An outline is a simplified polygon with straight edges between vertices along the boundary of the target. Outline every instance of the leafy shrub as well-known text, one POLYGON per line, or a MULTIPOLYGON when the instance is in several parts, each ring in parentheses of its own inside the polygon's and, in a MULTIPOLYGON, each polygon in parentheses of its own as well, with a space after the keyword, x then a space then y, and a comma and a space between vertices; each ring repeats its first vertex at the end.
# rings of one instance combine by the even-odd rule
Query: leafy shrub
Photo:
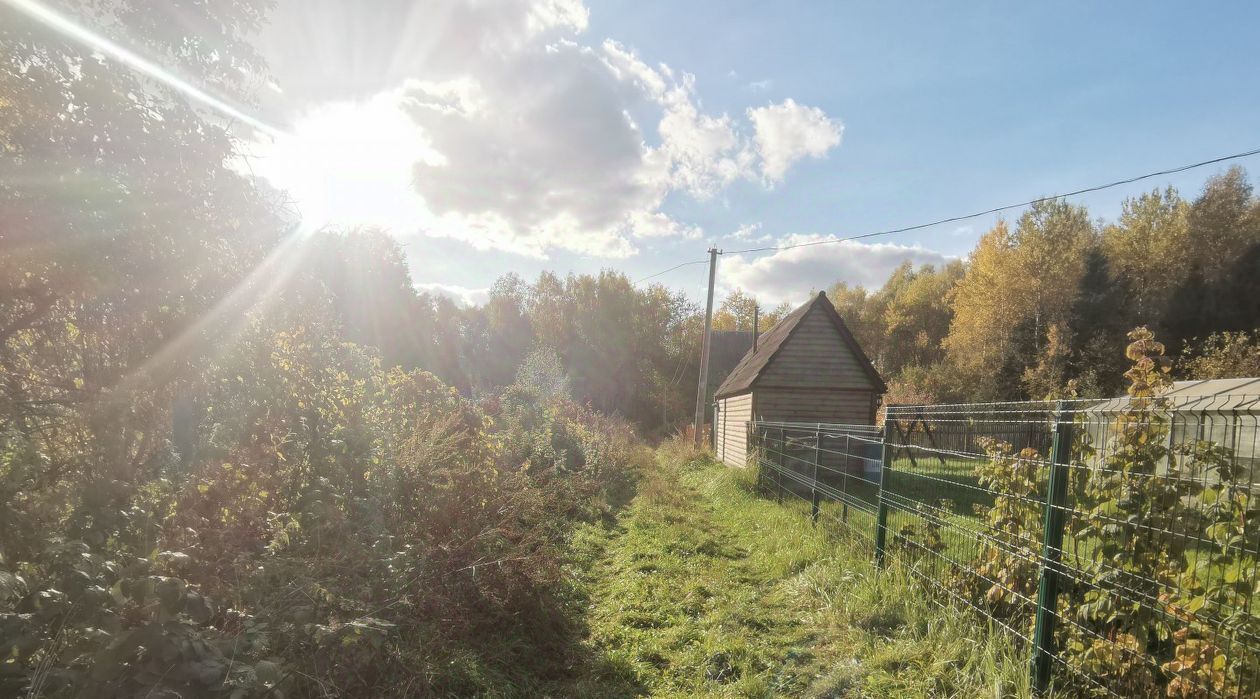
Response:
POLYGON ((1032 605, 1028 600, 1036 599, 1040 552, 1038 547, 1042 529, 1040 500, 1044 499, 1046 487, 1046 471, 1044 457, 1034 449, 1026 448, 1016 454, 1010 444, 990 438, 979 438, 978 443, 990 459, 977 464, 976 470, 980 485, 995 493, 994 505, 987 513, 989 536, 981 548, 978 559, 972 566, 974 573, 961 576, 960 585, 968 596, 1000 618, 1031 627, 1032 605))
MULTIPOLYGON (((1129 333, 1129 401, 1108 428, 1108 449, 1098 460, 1087 431, 1080 430, 1072 448, 1069 489, 1074 514, 1068 521, 1066 563, 1079 571, 1061 587, 1058 608, 1066 622, 1058 625, 1058 648, 1066 666, 1092 679, 1091 683, 1067 676, 1058 691, 1070 695, 1104 695, 1192 697, 1238 695, 1260 682, 1260 660, 1252 649, 1260 633, 1260 618, 1250 610, 1249 598, 1256 592, 1254 542, 1260 539, 1260 509, 1252 496, 1252 484, 1229 450, 1207 440, 1170 445, 1170 404, 1161 396, 1171 383, 1164 348, 1146 328, 1129 333)), ((959 574, 956 586, 1003 621, 1030 626, 1039 576, 1043 510, 1048 472, 1043 455, 1028 448, 1016 456, 1009 445, 989 439, 981 444, 990 458, 975 468, 981 485, 996 494, 994 506, 986 513, 991 537, 971 566, 975 574, 959 574)))
POLYGON ((628 491, 649 453, 626 424, 575 405, 564 392, 522 383, 478 406, 424 372, 382 371, 371 355, 310 320, 287 328, 255 322, 190 389, 196 423, 184 453, 167 452, 99 495, 71 479, 48 481, 46 441, 11 432, 0 443, 0 491, 6 502, 0 577, 1 693, 53 696, 312 696, 332 693, 371 696, 398 692, 464 694, 561 678, 574 666, 577 632, 564 599, 565 545, 575 523, 603 516, 628 491))
POLYGON ((1197 347, 1191 348, 1191 356, 1179 367, 1186 378, 1197 379, 1239 378, 1260 376, 1260 334, 1244 332, 1226 332, 1211 334, 1199 343, 1197 347))

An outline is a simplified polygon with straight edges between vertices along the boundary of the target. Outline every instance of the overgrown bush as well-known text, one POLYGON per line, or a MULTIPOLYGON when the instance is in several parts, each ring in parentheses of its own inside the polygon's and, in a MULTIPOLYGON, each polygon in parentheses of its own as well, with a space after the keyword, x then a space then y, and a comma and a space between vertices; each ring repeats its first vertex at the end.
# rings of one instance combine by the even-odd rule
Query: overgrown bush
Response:
POLYGON ((971 566, 974 573, 958 577, 958 583, 966 595, 993 614, 1021 626, 1031 627, 1033 605, 1037 592, 1037 575, 1040 563, 1041 517, 1040 500, 1044 499, 1046 480, 1044 456, 1030 447, 1015 453, 1011 445, 991 438, 979 438, 978 442, 990 459, 977 464, 976 471, 980 485, 996 494, 993 507, 986 514, 990 536, 981 548, 978 560, 971 566))
POLYGON ((44 464, 51 446, 39 436, 10 431, 0 442, 0 491, 5 503, 0 564, 0 693, 51 696, 297 696, 473 693, 561 678, 574 667, 577 631, 564 598, 564 546, 573 524, 600 517, 625 494, 649 453, 625 424, 573 404, 560 382, 545 392, 530 375, 480 407, 423 372, 383 371, 368 352, 339 340, 334 329, 308 323, 283 329, 258 322, 245 331, 190 390, 195 435, 182 455, 167 449, 102 494, 84 490, 93 483, 50 474, 44 464))

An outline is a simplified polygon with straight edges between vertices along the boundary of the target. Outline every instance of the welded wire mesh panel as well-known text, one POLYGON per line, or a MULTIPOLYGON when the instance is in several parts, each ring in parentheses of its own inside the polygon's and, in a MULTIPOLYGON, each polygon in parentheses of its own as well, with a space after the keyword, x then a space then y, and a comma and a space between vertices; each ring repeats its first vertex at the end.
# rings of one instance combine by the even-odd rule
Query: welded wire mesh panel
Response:
POLYGON ((879 429, 873 425, 779 422, 755 422, 752 430, 754 451, 759 467, 759 484, 764 491, 788 503, 807 508, 814 519, 867 545, 873 544, 879 489, 882 441, 879 429))
POLYGON ((1259 585, 1260 511, 1256 504, 1257 401, 1247 396, 894 407, 887 411, 889 461, 881 496, 887 507, 887 551, 935 590, 991 617, 1052 668, 1057 691, 1066 695, 1213 697, 1260 697, 1260 618, 1251 603, 1259 585))
POLYGON ((1069 498, 1063 506, 1066 530, 1062 565, 1067 605, 1059 608, 1058 641, 1066 667, 1099 677, 1110 690, 1126 695, 1159 690, 1172 696, 1249 697, 1260 695, 1260 618, 1251 603, 1259 585, 1257 551, 1260 544, 1260 511, 1256 505, 1256 399, 1247 395, 1110 401, 1086 406, 1072 417, 1076 428, 1069 467, 1069 498))
POLYGON ((982 612, 1020 641, 1031 646, 1042 551, 1041 519, 1044 507, 1048 455, 1054 429, 1051 413, 1041 404, 1005 403, 1001 404, 897 407, 886 411, 889 461, 882 494, 887 505, 887 553, 939 594, 982 612))

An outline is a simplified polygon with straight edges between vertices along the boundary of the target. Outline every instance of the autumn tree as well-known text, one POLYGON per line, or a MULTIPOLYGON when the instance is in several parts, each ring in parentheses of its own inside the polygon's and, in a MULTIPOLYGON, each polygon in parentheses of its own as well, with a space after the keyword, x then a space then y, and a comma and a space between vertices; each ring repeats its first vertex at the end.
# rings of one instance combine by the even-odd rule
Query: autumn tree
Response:
POLYGON ((528 284, 516 274, 508 274, 500 278, 492 285, 487 302, 480 308, 469 309, 466 313, 465 330, 467 369, 470 373, 470 380, 475 392, 487 392, 499 387, 509 385, 536 340, 528 309, 530 289, 528 284))
POLYGON ((995 397, 1012 382, 997 380, 1003 372, 1017 383, 1026 368, 1040 361, 1042 353, 1050 347, 1051 327, 1059 337, 1054 347, 1060 347, 1069 328, 1071 310, 1085 267, 1085 255, 1096 235, 1085 209, 1052 199, 1034 205, 1019 218, 1014 232, 1002 221, 984 236, 970 257, 966 273, 954 289, 954 315, 945 345, 950 360, 967 376, 978 396, 995 397))
POLYGON ((1125 281, 1129 289, 1132 317, 1128 325, 1157 322, 1173 291, 1184 279, 1189 270, 1191 256, 1189 216, 1190 207, 1172 187, 1162 190, 1158 189, 1124 201, 1119 219, 1101 230, 1101 250, 1110 273, 1125 281))
POLYGON ((915 270, 907 262, 900 267, 878 295, 884 297, 882 323, 886 329, 887 343, 882 359, 882 369, 891 375, 896 375, 908 366, 927 366, 943 360, 944 354, 941 344, 948 333, 953 314, 949 301, 952 289, 964 275, 964 266, 959 260, 942 266, 939 270, 934 265, 925 265, 915 270))
MULTIPOLYGON (((237 155, 227 125, 199 113, 182 94, 148 79, 22 15, 7 9, 0 27, 0 219, 0 382, 4 387, 0 427, 40 443, 45 460, 18 491, 55 487, 65 479, 98 484, 82 491, 84 502, 64 502, 63 506, 114 518, 143 470, 161 461, 168 446, 161 438, 173 400, 204 358, 236 330, 241 311, 289 267, 259 267, 286 231, 273 199, 226 165, 237 155)), ((261 65, 247 41, 262 19, 262 8, 241 1, 172 6, 126 0, 92 3, 93 16, 110 18, 105 33, 172 65, 219 95, 242 98, 261 65)))
POLYGON ((713 329, 723 331, 753 331, 755 322, 761 333, 770 328, 793 308, 785 302, 769 309, 761 306, 755 297, 737 288, 725 297, 713 315, 713 329))
POLYGON ((859 344, 878 367, 886 339, 886 328, 883 323, 883 305, 875 296, 862 285, 851 285, 843 280, 830 287, 827 292, 829 298, 859 344))
POLYGON ((1260 336, 1253 332, 1227 332, 1211 335, 1190 349, 1189 356, 1180 364, 1178 374, 1187 379, 1206 379, 1249 378, 1260 377, 1260 336))
POLYGON ((1126 369, 1120 349, 1126 345, 1134 300, 1131 289, 1134 282, 1115 274, 1102 245, 1091 246, 1086 255, 1084 270, 1068 320, 1070 343, 1063 351, 1052 355, 1058 362, 1048 362, 1045 354, 1040 365, 1061 372, 1057 378, 1042 379, 1035 375, 1026 375, 1026 380, 1042 382, 1035 389, 1029 385, 1031 395, 1059 397, 1067 382, 1073 382, 1072 391, 1081 397, 1101 397, 1114 395, 1123 388, 1122 377, 1126 369))
POLYGON ((1198 263, 1204 271, 1206 280, 1213 283, 1225 281, 1239 256, 1260 241, 1260 204, 1253 195, 1253 189, 1244 170, 1237 165, 1222 174, 1214 176, 1208 180, 1201 194, 1190 206, 1187 217, 1188 235, 1192 244, 1190 259, 1198 263))
POLYGON ((1213 332, 1251 330, 1260 326, 1260 243, 1260 205, 1242 168, 1235 167, 1222 174, 1209 179, 1202 193, 1190 206, 1187 217, 1189 230, 1190 249, 1183 263, 1188 269, 1169 298, 1161 323, 1174 351, 1182 351, 1193 339, 1205 337, 1213 332))
POLYGON ((758 303, 754 297, 741 290, 737 289, 730 292, 721 302, 713 315, 712 326, 714 330, 727 331, 734 331, 738 330, 749 331, 753 330, 754 322, 754 316, 759 313, 758 303))
POLYGON ((606 270, 597 276, 573 275, 563 278, 544 272, 526 293, 528 321, 539 344, 553 349, 570 375, 575 399, 607 412, 624 415, 650 431, 664 430, 662 414, 683 417, 688 399, 693 400, 700 345, 694 341, 703 326, 695 305, 680 293, 656 286, 638 290, 623 274, 606 270))

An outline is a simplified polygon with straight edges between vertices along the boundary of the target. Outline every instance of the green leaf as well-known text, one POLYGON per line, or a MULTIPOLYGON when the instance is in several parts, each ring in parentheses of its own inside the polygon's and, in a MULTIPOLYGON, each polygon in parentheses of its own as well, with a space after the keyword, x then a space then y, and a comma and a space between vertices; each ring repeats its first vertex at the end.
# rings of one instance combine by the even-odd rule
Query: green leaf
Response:
POLYGON ((197 593, 190 593, 185 597, 184 611, 197 623, 204 624, 210 621, 214 613, 213 606, 207 598, 197 593))
POLYGON ((260 682, 272 687, 282 679, 282 674, 279 665, 274 662, 266 660, 261 660, 255 666, 255 672, 260 682))
POLYGON ((157 594, 164 610, 170 613, 177 613, 182 608, 185 585, 183 579, 167 577, 160 580, 156 587, 157 594))

